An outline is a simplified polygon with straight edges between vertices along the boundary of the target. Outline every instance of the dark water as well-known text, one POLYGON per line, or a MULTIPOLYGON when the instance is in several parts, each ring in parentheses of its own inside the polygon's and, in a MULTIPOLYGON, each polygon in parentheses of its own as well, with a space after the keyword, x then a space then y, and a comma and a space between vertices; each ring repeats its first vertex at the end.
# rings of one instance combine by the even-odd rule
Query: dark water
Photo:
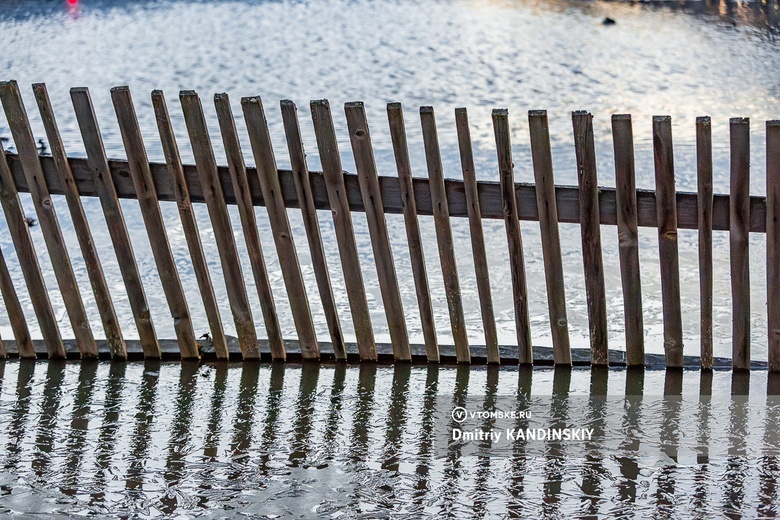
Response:
MULTIPOLYGON (((310 99, 330 98, 345 169, 354 171, 341 103, 365 100, 380 175, 396 176, 385 111, 387 101, 401 101, 405 106, 414 175, 426 173, 417 107, 424 104, 436 107, 445 177, 461 178, 453 113, 454 107, 468 106, 478 178, 497 181, 497 166, 490 110, 509 107, 517 182, 532 182, 526 110, 548 109, 556 179, 560 184, 577 184, 570 110, 593 111, 600 183, 614 186, 610 116, 614 113, 634 114, 638 187, 654 188, 650 116, 663 113, 673 116, 677 185, 680 190, 696 190, 694 122, 697 115, 712 115, 716 193, 728 191, 728 118, 740 116, 752 117, 752 194, 764 194, 763 120, 780 118, 780 7, 777 1, 738 3, 708 1, 644 3, 596 2, 569 0, 321 0, 314 1, 80 0, 72 7, 64 0, 5 0, 0 7, 0 76, 19 80, 37 137, 45 137, 28 84, 46 81, 67 150, 77 156, 84 152, 67 90, 73 86, 89 86, 110 157, 123 158, 124 152, 108 90, 125 83, 132 89, 143 134, 152 160, 162 157, 149 96, 151 89, 164 89, 185 160, 192 160, 176 94, 183 88, 200 92, 218 157, 223 157, 211 96, 226 90, 236 104, 241 96, 262 95, 280 167, 288 163, 277 100, 291 98, 300 106, 302 132, 312 169, 320 167, 307 107, 310 99), (601 25, 605 16, 616 20, 616 26, 601 25)), ((507 345, 516 342, 510 274, 502 221, 484 222, 499 340, 507 345)), ((573 346, 588 347, 588 330, 579 227, 561 225, 569 329, 573 346)), ((175 334, 136 201, 124 201, 123 206, 158 336, 172 338, 175 334)), ((656 231, 644 228, 639 232, 647 351, 664 352, 656 231)), ((536 345, 551 345, 539 231, 537 223, 523 222, 532 339, 536 345)), ((698 270, 695 232, 681 231, 679 239, 686 354, 699 352, 698 270)), ((137 335, 98 200, 83 200, 123 329, 129 338, 137 335)), ((453 231, 470 342, 484 344, 467 221, 454 219, 453 231)), ((623 309, 615 227, 604 227, 603 238, 610 348, 623 349, 623 309)), ((766 359, 764 236, 754 235, 751 242, 753 358, 766 359)), ((432 219, 420 218, 438 335, 443 343, 452 342, 432 219)), ((389 338, 364 215, 353 215, 374 330, 381 341, 389 338)), ((715 356, 730 356, 731 306, 728 257, 715 255, 715 356)), ((163 204, 165 223, 195 321, 206 323, 175 205, 163 204)), ((293 339, 296 333, 265 211, 258 207, 258 221, 283 333, 293 339)), ((53 198, 94 332, 102 331, 85 268, 64 200, 53 198)), ((328 337, 299 213, 289 212, 319 336, 328 337)), ((204 207, 195 210, 222 315, 230 315, 212 230, 204 207)), ((319 215, 340 315, 349 313, 330 215, 319 215)), ((388 216, 390 237, 400 281, 413 279, 401 216, 388 216)), ((411 341, 423 342, 413 283, 400 285, 411 341)), ((13 248, 0 215, 0 245, 15 279, 22 279, 13 248)), ((50 285, 50 296, 65 337, 73 335, 59 293, 50 285)), ((250 278, 247 290, 260 336, 264 335, 259 302, 250 278)), ((43 269, 52 269, 39 231, 32 231, 43 269)), ((727 250, 727 234, 715 232, 715 251, 727 250)), ((28 317, 34 316, 26 289, 17 287, 28 317)), ((243 240, 237 240, 245 274, 250 269, 243 240)), ((0 311, 0 334, 11 335, 6 315, 0 311)), ((250 149, 240 117, 237 123, 245 154, 250 149)), ((351 320, 341 320, 347 339, 354 338, 351 320)), ((0 137, 11 135, 0 112, 0 137)), ((236 213, 232 214, 237 238, 241 236, 236 213)), ((231 321, 225 319, 226 333, 235 335, 231 321)), ((33 334, 38 335, 37 324, 30 319, 33 334)))
POLYGON ((216 517, 239 516, 270 518, 568 517, 590 515, 617 517, 768 517, 778 513, 778 476, 780 472, 780 400, 766 394, 777 391, 777 382, 762 371, 749 374, 649 371, 455 368, 360 365, 234 365, 5 362, 0 368, 0 513, 48 518, 69 515, 216 517), (593 429, 593 442, 516 444, 506 452, 451 441, 436 432, 458 426, 448 414, 457 405, 484 410, 505 409, 522 399, 537 400, 549 427, 565 425, 593 429), (662 399, 664 392, 682 397, 662 399), (623 399, 644 392, 644 398, 623 399))

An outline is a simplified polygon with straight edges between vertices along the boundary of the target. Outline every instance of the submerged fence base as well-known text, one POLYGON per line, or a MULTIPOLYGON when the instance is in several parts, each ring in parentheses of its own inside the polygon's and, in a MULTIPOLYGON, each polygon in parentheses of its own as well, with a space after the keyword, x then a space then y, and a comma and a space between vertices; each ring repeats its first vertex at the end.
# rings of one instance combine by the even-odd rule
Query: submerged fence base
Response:
MULTIPOLYGON (((158 340, 163 361, 176 361, 183 360, 177 340, 158 340)), ((553 366, 555 361, 552 347, 534 346, 533 351, 533 364, 537 366, 553 366)), ((516 346, 499 345, 500 363, 506 366, 516 366, 519 362, 516 346)), ((571 348, 572 364, 576 366, 592 366, 590 348, 571 348)), ((377 362, 385 364, 396 363, 392 345, 388 343, 377 343, 377 362)), ((482 365, 488 363, 488 348, 484 345, 470 345, 471 356, 470 363, 474 365, 482 365)), ((302 355, 299 342, 295 340, 284 340, 288 361, 312 360, 302 355)), ((138 361, 145 359, 140 340, 126 340, 127 360, 138 361)), ((455 346, 439 344, 440 364, 458 364, 455 346)), ((426 347, 422 344, 410 344, 411 356, 411 364, 424 364, 429 363, 426 353, 426 347)), ((646 353, 644 366, 648 369, 666 369, 665 354, 646 353)), ((216 353, 210 341, 201 339, 198 343, 202 361, 217 361, 216 353)), ((230 361, 239 361, 243 359, 238 339, 232 336, 226 336, 230 361)), ((629 365, 625 351, 609 350, 609 367, 625 367, 629 365)), ((320 342, 320 354, 319 361, 328 362, 345 361, 337 359, 332 344, 320 342)), ((258 346, 261 361, 272 361, 272 353, 268 339, 259 339, 258 346)), ((81 359, 75 340, 64 340, 67 359, 81 359)), ((716 370, 732 370, 732 359, 714 356, 712 368, 716 370)), ((357 343, 346 342, 347 362, 360 362, 357 343)), ((111 359, 111 352, 106 341, 97 339, 98 357, 105 360, 111 359)), ((696 356, 683 356, 683 368, 696 369, 701 368, 701 359, 696 356)), ((40 360, 48 358, 45 343, 41 340, 33 340, 33 345, 40 360)), ((18 358, 18 351, 14 341, 5 341, 8 358, 18 358)), ((767 370, 768 364, 762 361, 751 361, 751 370, 767 370)))

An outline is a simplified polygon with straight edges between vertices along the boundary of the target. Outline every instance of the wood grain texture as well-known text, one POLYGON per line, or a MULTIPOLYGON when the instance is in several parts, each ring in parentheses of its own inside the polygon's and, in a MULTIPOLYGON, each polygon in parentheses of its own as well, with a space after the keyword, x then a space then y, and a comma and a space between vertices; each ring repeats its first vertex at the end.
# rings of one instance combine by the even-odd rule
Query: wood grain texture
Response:
POLYGON ((712 231, 712 215, 713 203, 711 121, 709 117, 699 117, 696 121, 698 210, 699 231, 698 236, 698 244, 700 291, 700 333, 701 339, 700 350, 701 368, 707 370, 712 369, 713 347, 713 266, 712 231))
POLYGON ((481 214, 478 189, 467 110, 463 108, 455 108, 455 115, 456 126, 467 207, 473 257, 480 307, 486 345, 488 349, 488 363, 500 363, 495 316, 491 291, 481 214))
POLYGON ((599 215, 597 168, 592 119, 592 115, 586 112, 572 112, 572 119, 579 189, 580 211, 580 223, 585 284, 589 323, 590 343, 592 354, 593 365, 608 365, 608 331, 605 287, 599 215))
POLYGON ((653 116, 653 139, 657 205, 659 250, 664 328, 664 345, 667 367, 674 368, 682 366, 683 352, 682 321, 679 274, 679 264, 677 234, 677 220, 671 118, 667 116, 653 116))
POLYGON ((302 273, 279 182, 277 165, 262 103, 259 97, 243 98, 241 102, 262 192, 270 223, 293 317, 305 359, 319 359, 319 352, 317 339, 302 273))
POLYGON ((214 98, 218 119, 234 190, 237 196, 237 204, 245 242, 266 327, 266 331, 273 348, 272 352, 275 359, 285 359, 285 348, 275 303, 271 288, 263 251, 261 246, 255 213, 248 187, 248 178, 231 108, 227 94, 216 94, 214 98))
POLYGON ((81 201, 77 183, 74 178, 58 128, 46 87, 43 83, 33 85, 33 89, 56 169, 59 176, 82 255, 106 337, 106 341, 112 354, 112 358, 119 360, 126 358, 126 346, 102 267, 95 246, 91 231, 81 201))
POLYGON ((207 207, 219 254, 230 306, 232 312, 243 357, 247 359, 258 359, 257 338, 252 314, 249 304, 240 261, 237 251, 223 187, 230 184, 228 176, 219 174, 203 112, 200 99, 194 91, 180 91, 180 99, 187 129, 196 164, 197 183, 187 181, 192 193, 196 184, 200 189, 207 207))
MULTIPOLYGON (((6 155, 0 142, 0 203, 5 214, 8 230, 12 240, 35 314, 43 337, 46 343, 48 356, 52 358, 61 358, 65 356, 65 350, 55 316, 54 315, 27 224, 15 184, 15 180, 12 175, 6 160, 6 155)), ((18 323, 14 332, 24 341, 24 332, 18 323)), ((25 357, 34 357, 25 343, 25 357)))
MULTIPOLYGON (((292 170, 291 171, 295 187, 295 193, 300 207, 309 247, 309 251, 321 301, 336 359, 346 359, 347 355, 343 334, 336 305, 324 250, 317 212, 314 200, 306 157, 300 131, 296 105, 291 100, 282 100, 281 109, 292 170)), ((280 189, 283 197, 285 187, 280 183, 280 189)))
POLYGON ((221 318, 198 228, 178 148, 164 96, 162 91, 156 89, 151 95, 157 124, 167 168, 182 225, 182 231, 185 237, 190 255, 190 259, 197 282, 209 327, 211 340, 217 359, 227 359, 229 354, 221 318))
POLYGON ((513 302, 518 342, 518 359, 520 364, 533 364, 533 351, 531 339, 527 284, 521 231, 519 222, 515 180, 514 179, 514 165, 512 157, 508 111, 504 110, 494 110, 492 114, 498 161, 499 175, 502 197, 502 204, 508 247, 510 268, 513 291, 513 302))
MULTIPOLYGON (((440 358, 428 278, 419 226, 417 205, 415 199, 414 182, 409 158, 404 117, 401 103, 390 103, 386 106, 398 177, 398 188, 403 215, 411 264, 427 357, 429 362, 439 362, 440 358)), ((387 190, 383 190, 383 202, 387 210, 387 190)), ((380 189, 382 189, 381 181, 387 178, 380 178, 380 189)))
POLYGON ((643 318, 643 310, 638 243, 638 212, 632 123, 630 115, 612 115, 612 127, 616 185, 616 202, 615 206, 619 246, 619 258, 623 296, 627 362, 631 366, 640 366, 645 364, 643 318))
MULTIPOLYGON (((0 294, 2 294, 4 304, 14 336, 19 357, 24 358, 35 358, 37 355, 30 334, 26 319, 14 285, 4 257, 0 251, 0 294)), ((6 357, 7 353, 4 345, 1 357, 6 357)))
POLYGON ((35 141, 17 83, 11 82, 0 82, 0 98, 23 168, 43 236, 60 293, 72 327, 73 332, 83 358, 93 358, 97 356, 97 350, 67 249, 62 234, 54 205, 48 190, 39 160, 37 145, 35 141))
POLYGON ((346 119, 364 205, 367 223, 371 240, 380 288, 388 324, 389 332, 397 361, 411 361, 408 334, 400 292, 379 186, 378 175, 369 130, 363 103, 347 103, 345 107, 346 119))
POLYGON ((775 120, 766 122, 766 174, 767 196, 767 296, 768 353, 768 362, 769 370, 773 372, 780 372, 780 121, 775 120))
POLYGON ((180 345, 183 359, 198 359, 199 355, 189 308, 168 239, 164 221, 159 205, 146 151, 129 89, 126 85, 111 89, 111 95, 129 165, 129 169, 135 186, 143 220, 146 228, 161 284, 173 319, 174 330, 180 345))
POLYGON ((454 248, 443 169, 440 153, 434 112, 432 107, 421 107, 420 112, 427 167, 433 214, 443 278, 453 337, 459 362, 464 363, 470 362, 470 355, 454 248))
POLYGON ((571 358, 562 261, 559 234, 550 142, 546 111, 529 111, 531 146, 542 242, 542 248, 547 288, 548 306, 554 351, 556 352, 556 364, 571 365, 571 358))
MULTIPOLYGON (((320 157, 323 168, 323 177, 332 214, 347 295, 349 300, 361 360, 376 360, 377 356, 375 341, 358 256, 350 210, 336 136, 329 104, 327 100, 311 101, 312 118, 320 157)), ((356 194, 360 194, 359 185, 356 190, 356 194)))
POLYGON ((749 122, 748 118, 731 118, 730 125, 731 173, 730 178, 730 249, 732 304, 732 332, 733 336, 732 355, 734 369, 750 369, 750 277, 749 232, 750 149, 749 122))
POLYGON ((73 88, 70 92, 80 130, 87 154, 87 162, 100 201, 126 290, 141 342, 144 346, 145 355, 150 358, 160 358, 160 352, 158 343, 140 274, 136 262, 134 253, 108 163, 105 150, 88 89, 84 88, 73 88))

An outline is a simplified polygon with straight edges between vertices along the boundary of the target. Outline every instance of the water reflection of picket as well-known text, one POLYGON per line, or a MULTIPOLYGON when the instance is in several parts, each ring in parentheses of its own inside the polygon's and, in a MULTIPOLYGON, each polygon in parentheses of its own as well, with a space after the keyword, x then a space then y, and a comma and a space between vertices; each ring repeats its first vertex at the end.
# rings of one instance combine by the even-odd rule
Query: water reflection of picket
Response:
POLYGON ((684 357, 677 236, 677 228, 698 229, 701 293, 701 368, 724 363, 712 356, 712 230, 729 230, 733 305, 733 368, 750 369, 749 232, 767 232, 768 369, 780 369, 780 121, 766 122, 767 198, 749 196, 749 120, 731 119, 731 195, 713 195, 710 119, 702 116, 696 123, 699 192, 676 193, 670 117, 653 117, 656 191, 635 190, 631 116, 612 116, 616 188, 598 188, 592 118, 586 111, 572 113, 579 187, 555 186, 547 116, 543 110, 528 113, 535 184, 515 184, 507 110, 493 111, 500 182, 477 182, 466 109, 456 109, 456 124, 464 181, 444 179, 433 108, 420 108, 428 178, 412 178, 402 106, 393 102, 386 107, 399 178, 378 176, 363 103, 349 103, 344 107, 357 174, 343 173, 330 105, 324 100, 310 103, 323 172, 308 171, 295 103, 282 101, 281 106, 292 171, 277 169, 261 99, 251 97, 240 100, 256 167, 246 167, 227 94, 214 96, 228 166, 217 165, 199 95, 187 90, 179 94, 196 165, 182 165, 163 93, 155 90, 152 99, 166 164, 149 163, 129 90, 120 86, 111 91, 127 159, 108 160, 88 90, 76 87, 70 92, 88 158, 67 158, 44 84, 33 86, 52 156, 40 156, 16 82, 2 82, 0 96, 18 154, 0 153, 0 199, 44 341, 32 341, 21 305, 4 259, 0 255, 0 287, 16 341, 0 344, 0 357, 132 356, 198 358, 201 352, 157 201, 176 201, 210 330, 209 344, 216 358, 258 359, 268 350, 272 359, 285 359, 288 353, 307 359, 347 359, 349 346, 344 341, 315 210, 331 210, 357 344, 356 354, 365 362, 390 357, 397 361, 503 361, 642 365, 652 358, 644 353, 638 238, 638 226, 658 228, 666 367, 680 367, 692 358, 684 357), (498 344, 481 220, 504 219, 509 249, 518 345, 509 348, 498 344), (590 353, 570 349, 558 222, 580 223, 590 334, 590 353), (119 201, 122 197, 138 199, 177 339, 158 340, 119 201), (532 346, 520 220, 539 220, 553 345, 552 355, 532 346), (140 340, 125 341, 81 203, 81 196, 100 198, 140 340), (468 344, 450 217, 468 217, 486 346, 468 344), (617 225, 624 303, 626 354, 609 350, 600 224, 617 225), (411 345, 384 213, 403 214, 425 345, 411 345), (438 346, 417 215, 433 215, 454 344, 438 346), (392 345, 376 344, 350 211, 365 212, 392 345), (50 195, 65 195, 107 340, 94 340, 50 195), (76 342, 61 338, 17 192, 30 192, 76 342), (293 341, 282 337, 253 207, 265 205, 298 337, 293 341), (238 336, 235 341, 225 335, 193 210, 193 204, 206 203, 217 243, 229 301, 238 336), (287 213, 292 207, 300 210, 331 343, 318 342, 287 213), (237 206, 268 338, 258 341, 227 205, 237 206))

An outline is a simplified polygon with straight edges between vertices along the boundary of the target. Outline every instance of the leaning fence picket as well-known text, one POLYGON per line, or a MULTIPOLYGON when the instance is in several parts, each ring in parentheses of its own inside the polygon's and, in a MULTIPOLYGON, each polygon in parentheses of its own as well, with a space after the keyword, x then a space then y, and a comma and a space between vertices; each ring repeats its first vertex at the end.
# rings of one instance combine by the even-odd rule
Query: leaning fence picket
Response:
POLYGON ((70 321, 79 351, 84 358, 97 357, 97 349, 60 227, 55 208, 47 187, 39 159, 37 147, 17 83, 11 82, 0 82, 0 97, 23 168, 45 243, 51 259, 52 268, 70 321))
POLYGON ((217 359, 228 359, 229 353, 221 318, 200 237, 187 183, 185 177, 178 148, 163 93, 159 90, 154 90, 151 96, 163 151, 170 180, 182 225, 182 231, 185 237, 190 255, 190 259, 197 282, 211 334, 211 340, 217 359))
MULTIPOLYGON (((223 93, 216 94, 214 99, 218 120, 235 195, 244 238, 269 340, 272 357, 276 359, 285 359, 286 352, 263 252, 260 241, 259 232, 246 169, 228 96, 223 93)), ((311 350, 311 335, 304 337, 304 349, 311 350)))
POLYGON ((653 136, 656 188, 656 201, 663 314, 664 332, 664 346, 667 367, 681 367, 683 363, 683 335, 680 290, 677 230, 677 216, 672 139, 671 118, 667 116, 653 116, 653 136))
POLYGON ((181 354, 182 359, 199 358, 199 354, 189 308, 169 243, 162 214, 159 205, 155 185, 129 89, 125 87, 116 87, 111 90, 112 98, 129 165, 130 174, 133 180, 142 216, 144 221, 163 290, 169 306, 181 354))
POLYGON ((225 198, 220 181, 217 166, 199 96, 193 91, 181 91, 180 96, 181 104, 203 196, 206 203, 220 258, 227 293, 237 332, 239 345, 244 359, 259 359, 260 356, 252 313, 250 308, 242 271, 225 198))
POLYGON ((542 248, 547 288, 547 295, 554 354, 556 364, 568 364, 572 362, 568 327, 561 251, 558 224, 557 209, 548 123, 546 110, 531 110, 529 116, 531 146, 542 242, 542 248))

